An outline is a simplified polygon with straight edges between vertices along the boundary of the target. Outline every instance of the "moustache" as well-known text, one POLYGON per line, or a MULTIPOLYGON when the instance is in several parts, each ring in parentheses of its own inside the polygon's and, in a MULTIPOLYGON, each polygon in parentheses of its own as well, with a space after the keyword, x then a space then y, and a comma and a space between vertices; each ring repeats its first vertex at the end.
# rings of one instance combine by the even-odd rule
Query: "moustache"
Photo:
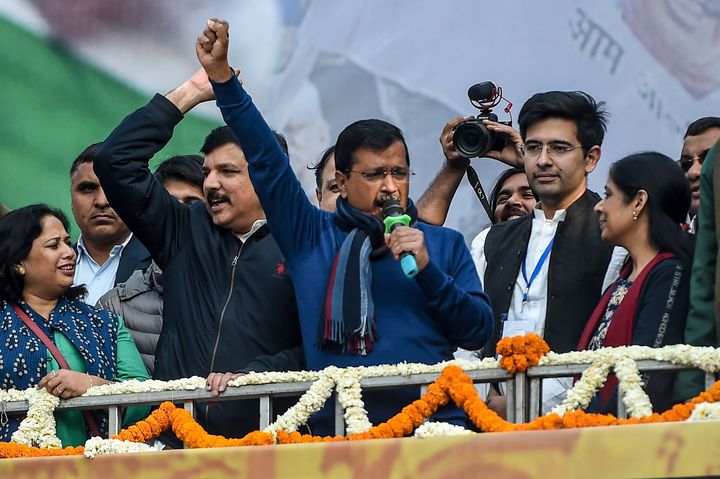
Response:
POLYGON ((117 219, 117 215, 111 210, 97 210, 92 213, 90 217, 91 219, 95 219, 101 217, 107 217, 113 219, 117 219))
POLYGON ((528 213, 523 209, 514 207, 510 208, 504 208, 500 217, 504 220, 508 219, 512 216, 523 216, 528 213))
POLYGON ((208 192, 207 196, 207 200, 208 202, 219 201, 226 201, 230 199, 225 195, 213 190, 213 191, 208 192))

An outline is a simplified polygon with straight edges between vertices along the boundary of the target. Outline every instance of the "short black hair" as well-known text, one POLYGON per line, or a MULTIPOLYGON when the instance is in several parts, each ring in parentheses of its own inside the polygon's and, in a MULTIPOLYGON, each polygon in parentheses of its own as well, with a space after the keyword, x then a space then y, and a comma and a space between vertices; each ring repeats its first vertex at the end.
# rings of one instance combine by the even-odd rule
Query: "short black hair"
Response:
POLYGON ((519 114, 518 122, 522 139, 525 140, 529 128, 539 122, 551 118, 560 118, 572 121, 576 124, 577 136, 586 155, 594 145, 601 146, 606 132, 608 115, 604 102, 596 102, 593 97, 583 91, 551 91, 533 95, 523 106, 519 114))
POLYGON ((689 136, 695 136, 699 135, 712 128, 720 128, 720 118, 718 117, 709 116, 700 118, 692 122, 688 127, 684 136, 685 139, 689 136))
MULTIPOLYGON (((69 221, 63 212, 44 204, 34 204, 13 210, 0 219, 0 238, 4 238, 0 245, 0 299, 13 303, 19 302, 23 297, 23 292, 25 285, 24 276, 17 271, 17 265, 29 255, 33 242, 42 232, 42 219, 46 216, 51 215, 57 218, 68 232, 70 231, 69 221)), ((73 286, 64 294, 68 299, 73 300, 83 296, 86 292, 85 286, 73 286)))
POLYGON ((169 158, 160 163, 156 169, 154 174, 158 181, 163 184, 170 180, 175 180, 190 184, 202 189, 204 177, 202 168, 203 164, 203 158, 199 155, 177 155, 169 158))
POLYGON ((335 145, 332 145, 325 150, 322 155, 320 159, 317 163, 308 166, 307 168, 314 171, 317 189, 322 189, 322 173, 331 156, 335 153, 335 145))
MULTIPOLYGON (((225 145, 229 143, 235 144, 241 146, 231 129, 227 126, 222 126, 214 129, 207 135, 201 148, 200 152, 206 155, 217 148, 225 145)), ((274 130, 272 130, 275 137, 283 152, 289 157, 288 143, 284 135, 274 130)))
POLYGON ((347 174, 351 169, 354 161, 353 154, 360 149, 365 149, 373 151, 382 151, 388 148, 394 143, 400 141, 404 147, 408 166, 410 165, 409 152, 402 131, 397 127, 385 121, 377 119, 368 119, 355 122, 348 126, 339 134, 335 147, 335 154, 336 170, 347 174))
POLYGON ((96 156, 98 150, 102 144, 102 142, 98 142, 91 145, 85 148, 76 158, 71 165, 70 174, 71 179, 75 175, 80 165, 86 163, 93 163, 96 156))

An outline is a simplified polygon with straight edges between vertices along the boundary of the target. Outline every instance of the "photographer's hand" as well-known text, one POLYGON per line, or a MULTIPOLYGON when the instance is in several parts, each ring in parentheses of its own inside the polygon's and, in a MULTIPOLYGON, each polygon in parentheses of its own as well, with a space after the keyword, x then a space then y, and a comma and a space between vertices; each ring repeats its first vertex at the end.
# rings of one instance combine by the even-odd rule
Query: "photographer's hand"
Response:
POLYGON ((451 201, 470 163, 469 159, 463 157, 454 149, 453 136, 455 128, 458 124, 473 117, 456 117, 445 124, 439 139, 446 159, 435 178, 417 202, 418 216, 424 222, 436 225, 442 225, 447 216, 451 201))
POLYGON ((488 120, 483 121, 488 130, 503 136, 506 141, 506 147, 500 151, 489 150, 484 156, 498 160, 512 167, 524 169, 524 162, 525 148, 523 140, 519 132, 510 126, 488 120))
POLYGON ((439 140, 441 144, 446 161, 444 167, 451 169, 465 171, 470 164, 470 160, 461 156, 456 150, 453 141, 453 137, 455 129, 460 123, 473 118, 471 115, 467 117, 456 117, 449 121, 444 127, 440 136, 439 140))

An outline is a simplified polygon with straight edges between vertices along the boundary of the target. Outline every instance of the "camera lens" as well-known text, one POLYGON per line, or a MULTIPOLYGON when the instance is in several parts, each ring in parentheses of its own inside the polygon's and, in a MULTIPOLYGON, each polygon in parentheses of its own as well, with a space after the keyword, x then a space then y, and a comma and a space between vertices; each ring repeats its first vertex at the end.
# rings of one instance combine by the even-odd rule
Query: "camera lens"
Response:
POLYGON ((482 122, 477 120, 470 120, 457 126, 453 136, 453 141, 455 148, 461 156, 468 158, 479 157, 488 151, 492 142, 492 136, 482 122))

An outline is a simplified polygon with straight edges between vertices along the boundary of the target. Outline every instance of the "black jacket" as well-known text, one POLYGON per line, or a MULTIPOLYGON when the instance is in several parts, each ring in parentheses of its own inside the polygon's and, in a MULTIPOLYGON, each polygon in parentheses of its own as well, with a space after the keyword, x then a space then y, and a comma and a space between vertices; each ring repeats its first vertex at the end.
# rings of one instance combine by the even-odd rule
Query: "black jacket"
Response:
POLYGON ((121 256, 116 275, 115 282, 116 287, 120 283, 127 281, 134 271, 140 269, 145 270, 150 264, 152 259, 150 253, 136 236, 134 235, 123 250, 121 256))
MULTIPOLYGON (((154 378, 165 380, 196 376, 206 377, 210 372, 282 370, 303 369, 304 364, 297 310, 292 282, 284 263, 284 259, 267 226, 260 227, 244 244, 229 230, 215 226, 204 204, 185 206, 173 198, 148 170, 148 160, 171 139, 174 126, 183 118, 178 109, 163 96, 156 95, 147 105, 126 117, 104 142, 95 159, 94 168, 111 205, 134 233, 147 247, 164 273, 164 321, 156 353, 154 378)), ((257 428, 257 407, 246 403, 242 408, 224 402, 210 410, 211 418, 206 407, 199 408, 199 417, 210 433, 235 436, 257 428)))
MULTIPOLYGON (((599 223, 593 207, 600 200, 598 195, 588 190, 568 208, 565 219, 558 225, 548 267, 547 303, 544 336, 552 351, 562 353, 575 350, 585 325, 601 297, 603 281, 612 252, 613 247, 601 239, 599 223)), ((482 351, 485 356, 495 355, 495 347, 502 334, 501 314, 508 313, 517 276, 527 249, 534 215, 530 214, 518 219, 494 225, 489 232, 484 245, 487 262, 483 283, 486 292, 490 297, 495 319, 495 336, 482 351)))
MULTIPOLYGON (((677 258, 670 258, 656 264, 646 277, 639 294, 636 315, 633 322, 633 331, 631 344, 652 347, 662 347, 667 345, 683 343, 687 313, 689 308, 690 272, 677 258)), ((678 373, 668 372, 642 373, 644 389, 651 400, 654 412, 664 412, 673 405, 672 390, 678 373)), ((600 409, 599 395, 594 398, 586 411, 617 414, 617 386, 606 404, 604 409, 600 409)))

